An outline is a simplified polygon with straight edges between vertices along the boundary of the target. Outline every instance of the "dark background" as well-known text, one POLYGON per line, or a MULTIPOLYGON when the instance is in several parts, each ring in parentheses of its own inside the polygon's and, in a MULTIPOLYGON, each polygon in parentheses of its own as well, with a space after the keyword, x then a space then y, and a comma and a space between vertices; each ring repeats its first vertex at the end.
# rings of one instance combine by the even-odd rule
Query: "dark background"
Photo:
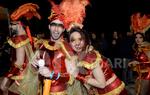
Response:
MULTIPOLYGON (((91 4, 87 8, 87 16, 86 16, 84 24, 86 29, 91 32, 97 32, 95 33, 106 32, 111 32, 115 30, 121 32, 126 32, 130 31, 129 29, 130 21, 130 17, 132 13, 139 12, 146 14, 149 14, 150 12, 150 0, 90 0, 91 4)), ((36 3, 40 6, 40 10, 39 11, 43 18, 41 27, 43 27, 43 30, 46 24, 47 16, 49 16, 50 12, 50 5, 48 1, 49 0, 0 0, 0 5, 9 9, 10 14, 11 12, 22 4, 24 3, 31 2, 36 3)), ((62 0, 56 0, 55 1, 59 2, 62 0)))

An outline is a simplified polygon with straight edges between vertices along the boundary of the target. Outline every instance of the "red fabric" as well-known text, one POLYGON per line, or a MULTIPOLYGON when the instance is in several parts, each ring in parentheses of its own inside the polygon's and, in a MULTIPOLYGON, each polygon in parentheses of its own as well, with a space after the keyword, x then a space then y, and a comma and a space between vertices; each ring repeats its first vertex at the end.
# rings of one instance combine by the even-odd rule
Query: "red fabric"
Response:
POLYGON ((17 44, 21 42, 26 40, 28 38, 27 35, 20 35, 18 36, 12 37, 11 39, 13 43, 17 44))
POLYGON ((109 79, 115 74, 111 68, 108 62, 108 60, 103 58, 102 62, 99 64, 102 65, 102 70, 104 73, 104 74, 106 81, 109 79))
POLYGON ((96 59, 97 56, 96 56, 95 52, 91 52, 87 54, 83 59, 85 61, 89 63, 89 64, 93 63, 96 59))
POLYGON ((15 66, 12 66, 10 70, 4 75, 7 77, 11 77, 17 75, 19 75, 23 72, 27 65, 27 62, 22 65, 22 70, 21 70, 15 66))
POLYGON ((121 85, 121 82, 118 78, 110 84, 108 85, 103 89, 98 88, 98 93, 100 94, 104 94, 109 92, 115 89, 121 85))
POLYGON ((20 95, 9 91, 8 94, 9 95, 20 95))
MULTIPOLYGON (((60 49, 52 51, 51 50, 47 50, 47 51, 49 55, 50 60, 48 65, 50 70, 55 72, 53 80, 51 86, 51 92, 58 92, 66 90, 67 84, 67 83, 69 80, 69 73, 68 75, 66 70, 65 63, 65 56, 64 52, 60 49), (54 80, 57 78, 57 74, 60 73, 61 75, 59 79, 58 80, 54 80)), ((65 48, 66 46, 67 51, 70 51, 70 54, 71 52, 69 48, 70 47, 66 45, 68 44, 64 44, 65 48)), ((51 46, 54 45, 52 42, 49 43, 51 46)))
MULTIPOLYGON (((109 65, 108 61, 105 59, 104 58, 100 65, 102 65, 102 70, 103 70, 106 81, 114 76, 115 74, 109 65)), ((103 89, 97 88, 99 93, 102 94, 103 92, 103 94, 111 91, 118 88, 121 84, 122 83, 120 79, 118 78, 115 79, 115 80, 103 89)))
POLYGON ((29 39, 31 44, 33 45, 33 41, 29 27, 30 26, 26 26, 26 29, 27 35, 29 39))
POLYGON ((140 62, 148 62, 148 56, 142 51, 143 52, 139 52, 135 54, 136 59, 140 62))
POLYGON ((127 90, 125 89, 118 95, 128 95, 127 90))
POLYGON ((79 73, 76 78, 78 80, 84 84, 86 82, 85 75, 79 73))
POLYGON ((50 92, 61 92, 65 90, 66 90, 67 84, 65 83, 60 82, 53 80, 52 83, 51 87, 50 92))
POLYGON ((19 75, 20 74, 19 70, 20 72, 20 69, 15 67, 14 65, 13 67, 11 67, 10 71, 5 74, 6 77, 11 77, 15 75, 19 75))
MULTIPOLYGON (((109 64, 107 59, 102 57, 102 61, 100 63, 101 68, 104 74, 106 81, 114 76, 115 74, 111 68, 109 64)), ((114 81, 104 88, 102 89, 94 87, 95 88, 98 90, 99 94, 104 94, 109 92, 115 89, 117 89, 117 86, 118 88, 121 84, 121 80, 118 78, 117 77, 114 81)), ((90 64, 92 63, 89 63, 91 61, 92 62, 96 60, 96 56, 95 52, 90 52, 92 53, 87 54, 84 59, 84 61, 88 61, 89 65, 90 64)), ((91 71, 90 68, 89 71, 91 71)))
MULTIPOLYGON (((140 62, 139 66, 140 64, 140 70, 143 70, 148 68, 149 66, 150 68, 150 63, 148 57, 144 52, 145 51, 138 52, 137 50, 136 53, 134 55, 135 59, 140 62)), ((141 78, 144 79, 149 80, 150 78, 150 71, 143 73, 142 74, 141 78)))

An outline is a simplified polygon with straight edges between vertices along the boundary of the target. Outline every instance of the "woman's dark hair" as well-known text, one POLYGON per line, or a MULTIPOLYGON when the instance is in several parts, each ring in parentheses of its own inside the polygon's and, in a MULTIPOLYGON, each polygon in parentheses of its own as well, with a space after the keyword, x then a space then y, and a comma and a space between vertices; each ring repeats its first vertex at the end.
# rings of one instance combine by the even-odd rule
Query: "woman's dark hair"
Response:
POLYGON ((85 46, 90 45, 88 44, 92 44, 91 43, 88 33, 83 29, 81 29, 81 28, 76 26, 76 27, 71 28, 69 32, 68 33, 68 42, 70 42, 70 35, 75 32, 78 32, 81 36, 85 42, 85 46))

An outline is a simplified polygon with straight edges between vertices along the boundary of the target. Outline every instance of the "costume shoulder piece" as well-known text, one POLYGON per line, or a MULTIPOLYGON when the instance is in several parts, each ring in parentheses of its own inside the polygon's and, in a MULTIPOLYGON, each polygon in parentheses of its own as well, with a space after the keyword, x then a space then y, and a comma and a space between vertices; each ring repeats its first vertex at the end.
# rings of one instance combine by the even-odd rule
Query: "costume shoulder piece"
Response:
POLYGON ((64 50, 64 54, 66 52, 70 52, 71 50, 71 48, 70 48, 68 43, 62 40, 63 41, 56 42, 52 42, 48 40, 42 40, 42 43, 45 48, 49 50, 53 50, 51 51, 55 50, 62 49, 63 52, 64 50))
POLYGON ((25 45, 30 42, 29 37, 28 39, 27 35, 19 35, 21 36, 16 36, 9 39, 8 38, 8 42, 12 47, 16 48, 19 48, 25 45))
POLYGON ((79 66, 82 66, 88 69, 94 69, 102 60, 101 56, 98 51, 95 51, 95 50, 87 54, 83 60, 79 62, 79 66))
POLYGON ((49 44, 51 43, 47 40, 43 40, 42 43, 43 41, 43 46, 47 49, 53 51, 58 49, 52 44, 49 44))
POLYGON ((143 42, 141 46, 142 50, 147 51, 149 51, 150 49, 150 43, 145 41, 146 42, 143 42))

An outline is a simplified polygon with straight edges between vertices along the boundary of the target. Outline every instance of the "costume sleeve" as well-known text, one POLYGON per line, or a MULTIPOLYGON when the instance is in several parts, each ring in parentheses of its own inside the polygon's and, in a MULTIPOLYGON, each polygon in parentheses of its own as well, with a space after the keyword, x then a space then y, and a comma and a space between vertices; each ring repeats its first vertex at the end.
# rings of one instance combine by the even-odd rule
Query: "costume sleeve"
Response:
MULTIPOLYGON (((93 52, 89 52, 82 61, 80 61, 78 65, 83 67, 87 69, 88 71, 92 71, 95 67, 96 69, 96 67, 101 61, 102 60, 100 54, 96 51, 91 51, 93 52)), ((86 81, 86 76, 88 75, 79 73, 76 78, 78 80, 83 83, 87 82, 86 81)), ((88 76, 90 74, 89 72, 88 76)))
POLYGON ((85 58, 81 61, 80 61, 78 65, 86 68, 91 70, 95 68, 102 60, 101 56, 98 51, 93 51, 89 53, 88 53, 85 58))

